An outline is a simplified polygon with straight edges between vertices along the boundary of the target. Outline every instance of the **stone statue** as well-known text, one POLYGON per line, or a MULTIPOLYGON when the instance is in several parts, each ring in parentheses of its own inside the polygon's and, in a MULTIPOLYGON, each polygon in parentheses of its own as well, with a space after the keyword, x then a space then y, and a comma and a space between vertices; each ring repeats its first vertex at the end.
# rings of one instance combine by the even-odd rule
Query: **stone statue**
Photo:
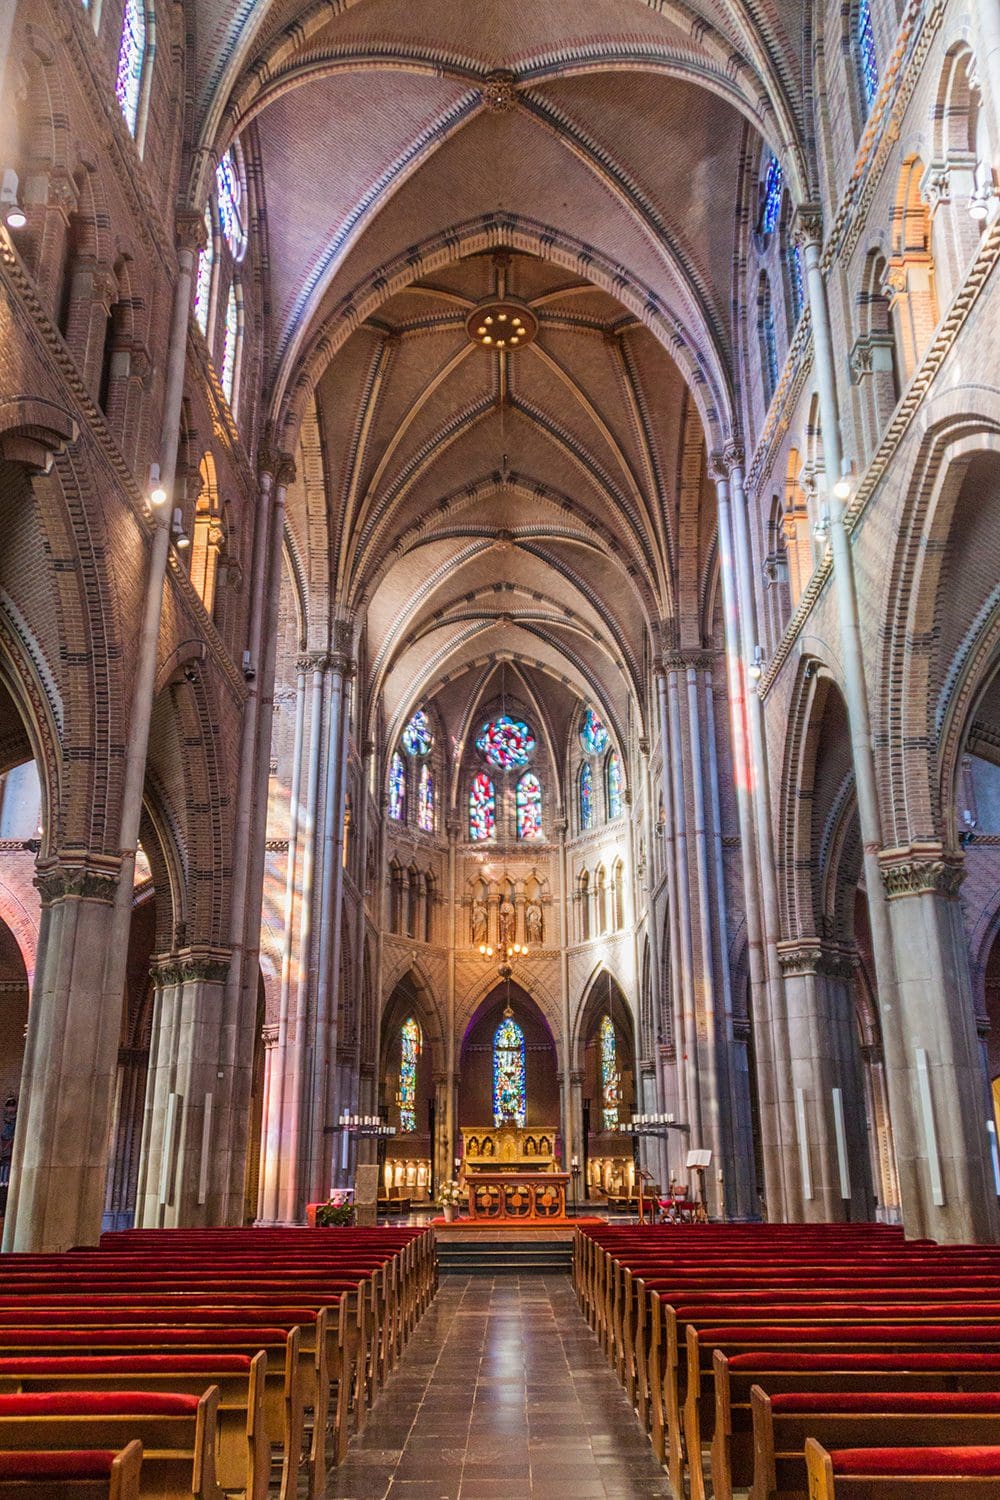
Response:
POLYGON ((17 1111, 17 1098, 9 1095, 4 1102, 2 1120, 0 1120, 0 1216, 6 1211, 7 1196, 10 1179, 17 1111))
POLYGON ((515 907, 509 896, 505 896, 499 907, 499 935, 501 945, 514 943, 515 938, 515 907))
POLYGON ((535 900, 531 900, 527 905, 525 911, 525 922, 526 942, 531 945, 540 945, 543 940, 543 918, 541 904, 535 900))
POLYGON ((471 923, 472 943, 476 945, 487 943, 488 919, 487 906, 485 901, 478 899, 473 902, 472 909, 471 923))

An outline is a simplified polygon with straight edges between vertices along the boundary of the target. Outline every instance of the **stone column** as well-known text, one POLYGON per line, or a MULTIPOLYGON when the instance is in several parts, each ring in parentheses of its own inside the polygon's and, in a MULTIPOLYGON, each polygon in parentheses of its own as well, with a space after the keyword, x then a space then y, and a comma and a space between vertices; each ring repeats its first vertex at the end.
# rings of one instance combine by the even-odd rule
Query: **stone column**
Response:
MULTIPOLYGON (((447 1030, 445 1040, 445 1069, 447 1076, 446 1111, 446 1167, 448 1180, 454 1176, 454 1160, 457 1153, 458 1131, 457 1091, 455 1082, 457 1069, 456 1048, 457 1044, 455 1015, 456 1009, 456 976, 457 952, 460 939, 460 925, 464 920, 464 907, 459 904, 457 897, 457 842, 459 834, 459 823, 450 817, 446 822, 448 845, 448 955, 447 978, 447 1030)), ((464 947, 468 941, 466 933, 461 933, 461 942, 464 947)))
POLYGON ((97 1242, 104 1205, 111 1115, 115 1091, 123 993, 122 963, 113 962, 119 861, 94 855, 92 859, 41 864, 35 878, 42 902, 39 938, 27 1033, 3 1249, 48 1253, 97 1242))
POLYGON ((793 1146, 800 1216, 805 1221, 861 1220, 870 1216, 871 1202, 865 1135, 865 1117, 858 1073, 851 982, 853 967, 850 956, 831 950, 814 937, 781 942, 778 955, 784 976, 796 1130, 793 1146))
POLYGON ((293 1043, 287 1048, 284 1108, 281 1127, 280 1218, 285 1222, 293 1222, 301 1215, 303 1200, 303 1161, 307 1132, 302 1113, 306 1082, 309 997, 315 975, 313 955, 313 912, 316 889, 320 760, 322 747, 323 685, 328 661, 325 655, 314 653, 301 661, 309 675, 309 724, 305 796, 301 816, 302 856, 302 878, 299 927, 297 938, 297 975, 293 1043))
POLYGON ((449 1098, 451 1091, 449 1074, 443 1071, 433 1074, 435 1105, 435 1134, 431 1143, 433 1172, 435 1185, 451 1179, 453 1175, 453 1160, 454 1152, 450 1149, 449 1134, 449 1098))
MULTIPOLYGON (((763 1015, 754 1014, 755 1038, 768 1066, 760 1071, 760 1109, 768 1212, 771 1219, 798 1218, 801 1211, 791 1147, 796 1137, 784 989, 776 945, 781 933, 770 790, 770 766, 762 704, 754 686, 745 693, 749 754, 748 770, 754 825, 766 983, 762 998, 767 1002, 763 1015)), ((741 669, 745 675, 759 637, 752 572, 752 549, 747 512, 748 503, 743 481, 742 450, 729 451, 733 564, 740 621, 741 669)))
POLYGON ((228 1149, 233 1111, 247 1109, 238 1073, 226 1044, 222 1024, 230 955, 207 949, 187 949, 163 958, 154 968, 154 1017, 147 1087, 143 1161, 140 1167, 137 1225, 147 1228, 204 1226, 225 1222, 233 1167, 228 1149))
POLYGON ((280 1159, 282 1150, 288 1058, 288 1046, 295 905, 299 834, 304 727, 308 658, 300 658, 296 663, 296 701, 290 797, 290 811, 279 998, 279 1014, 274 1054, 268 1053, 268 1068, 265 1086, 265 1112, 261 1146, 262 1164, 260 1217, 263 1222, 277 1222, 280 1217, 280 1159))
POLYGON ((586 1196, 586 1186, 583 1117, 583 1095, 584 1075, 582 1071, 573 1069, 569 1073, 569 1137, 566 1148, 566 1162, 571 1162, 574 1155, 579 1158, 581 1172, 579 1182, 578 1203, 586 1196))
POLYGON ((944 1242, 992 1241, 998 1234, 997 1203, 986 1124, 992 1113, 977 1035, 965 936, 958 894, 963 872, 960 860, 946 855, 939 845, 918 845, 882 852, 880 858, 895 950, 899 1009, 904 1046, 903 1061, 886 1067, 905 1227, 909 1236, 927 1235, 944 1242), (915 1128, 903 1136, 897 1124, 901 1095, 907 1100, 915 1128))
POLYGON ((688 1082, 685 1070, 677 1058, 678 1049, 682 1058, 684 1050, 681 931, 679 884, 675 851, 674 784, 671 763, 671 747, 666 673, 661 667, 656 678, 661 759, 661 777, 664 813, 663 838, 668 907, 670 1010, 673 1033, 674 1086, 671 1091, 664 1080, 663 1092, 665 1100, 668 1093, 673 1093, 677 1103, 676 1113, 685 1121, 689 1118, 688 1082))

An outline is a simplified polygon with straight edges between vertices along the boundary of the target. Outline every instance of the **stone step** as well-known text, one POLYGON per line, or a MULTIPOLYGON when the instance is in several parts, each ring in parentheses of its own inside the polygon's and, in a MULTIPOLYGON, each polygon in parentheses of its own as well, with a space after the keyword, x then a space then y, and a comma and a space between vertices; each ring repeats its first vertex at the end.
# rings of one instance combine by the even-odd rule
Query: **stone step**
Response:
POLYGON ((572 1242, 564 1241, 467 1240, 450 1242, 439 1239, 437 1249, 439 1271, 443 1274, 487 1275, 552 1274, 569 1273, 572 1267, 572 1242))

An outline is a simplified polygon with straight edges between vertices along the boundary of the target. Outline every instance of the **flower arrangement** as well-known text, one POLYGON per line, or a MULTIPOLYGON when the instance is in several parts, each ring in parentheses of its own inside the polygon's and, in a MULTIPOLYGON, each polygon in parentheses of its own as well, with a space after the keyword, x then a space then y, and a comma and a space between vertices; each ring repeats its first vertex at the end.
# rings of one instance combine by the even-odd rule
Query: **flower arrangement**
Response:
POLYGON ((348 1227, 354 1223, 354 1207, 347 1193, 342 1191, 334 1191, 327 1202, 318 1207, 316 1213, 316 1227, 348 1227))
POLYGON ((456 1179, 441 1183, 437 1196, 437 1201, 442 1207, 457 1206, 463 1201, 464 1195, 456 1179))

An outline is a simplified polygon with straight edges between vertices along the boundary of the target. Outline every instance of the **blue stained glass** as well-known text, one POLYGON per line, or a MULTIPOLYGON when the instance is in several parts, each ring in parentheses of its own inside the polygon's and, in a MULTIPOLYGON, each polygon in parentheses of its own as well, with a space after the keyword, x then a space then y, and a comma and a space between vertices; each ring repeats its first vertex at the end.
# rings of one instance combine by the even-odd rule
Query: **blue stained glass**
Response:
POLYGON ((527 724, 504 714, 484 725, 476 741, 476 746, 490 763, 498 768, 506 771, 525 764, 535 746, 535 739, 527 724))
POLYGON ((493 781, 487 773, 481 771, 473 780, 469 796, 469 838, 473 841, 490 840, 495 834, 495 795, 493 781))
POLYGON ((764 178, 764 198, 761 222, 761 232, 768 235, 776 229, 779 221, 783 190, 783 171, 777 156, 772 154, 769 159, 764 178))
POLYGON ((879 73, 872 22, 870 0, 858 0, 856 16, 856 33, 858 57, 862 88, 866 109, 870 110, 878 91, 879 83, 879 73))
POLYGON ((396 821, 403 821, 405 814, 406 782, 404 762, 400 754, 395 752, 390 763, 389 780, 389 817, 396 821))
POLYGON ((533 773, 528 772, 519 780, 516 790, 516 804, 517 838, 526 840, 539 839, 543 837, 541 812, 542 808, 542 796, 540 780, 533 773))
POLYGON ((511 1117, 518 1126, 524 1126, 526 1109, 525 1064, 525 1045, 523 1031, 512 1017, 506 1015, 497 1030, 494 1040, 493 1103, 494 1121, 496 1125, 511 1117))
POLYGON ((615 819, 622 816, 622 782, 620 761, 616 751, 611 750, 607 763, 607 809, 609 819, 615 819))
POLYGON ((216 183, 219 216, 223 234, 235 259, 242 260, 247 247, 247 240, 243 217, 243 191, 241 177, 231 148, 221 157, 216 170, 216 183))
POLYGON ((420 1027, 412 1016, 401 1027, 401 1058, 399 1094, 400 1132, 411 1133, 416 1130, 416 1073, 421 1041, 420 1027))
POLYGON ((126 0, 124 8, 121 37, 116 76, 116 95, 130 133, 134 136, 136 131, 146 50, 147 26, 144 0, 126 0))
POLYGON ((617 1130, 619 1122, 620 1080, 617 1067, 616 1042, 614 1027, 609 1015, 605 1015, 602 1020, 600 1029, 601 1077, 603 1108, 602 1113, 604 1131, 617 1130))
POLYGON ((788 259, 794 322, 798 321, 802 314, 804 306, 804 288, 802 262, 800 248, 797 242, 793 242, 790 249, 788 259))
POLYGON ((427 714, 419 708, 413 715, 403 731, 402 736, 403 745, 408 754, 415 757, 427 755, 433 746, 433 732, 427 714))
POLYGON ((434 832, 434 799, 435 795, 433 774, 428 765, 424 764, 421 769, 418 787, 418 825, 421 830, 430 833, 434 832))
POLYGON ((234 391, 235 369, 239 327, 239 318, 236 288, 234 283, 230 285, 226 311, 221 378, 222 389, 228 403, 232 406, 234 391))
POLYGON ((593 826, 594 810, 593 785, 593 775, 589 762, 582 765, 579 777, 579 813, 581 830, 589 829, 593 826))
POLYGON ((586 753, 600 755, 608 744, 609 734, 606 726, 593 708, 588 707, 585 713, 581 733, 581 742, 586 753))
POLYGON ((206 205, 204 220, 206 235, 205 247, 199 254, 194 306, 194 315, 201 332, 207 336, 207 329, 212 278, 215 254, 213 217, 210 203, 206 205))

